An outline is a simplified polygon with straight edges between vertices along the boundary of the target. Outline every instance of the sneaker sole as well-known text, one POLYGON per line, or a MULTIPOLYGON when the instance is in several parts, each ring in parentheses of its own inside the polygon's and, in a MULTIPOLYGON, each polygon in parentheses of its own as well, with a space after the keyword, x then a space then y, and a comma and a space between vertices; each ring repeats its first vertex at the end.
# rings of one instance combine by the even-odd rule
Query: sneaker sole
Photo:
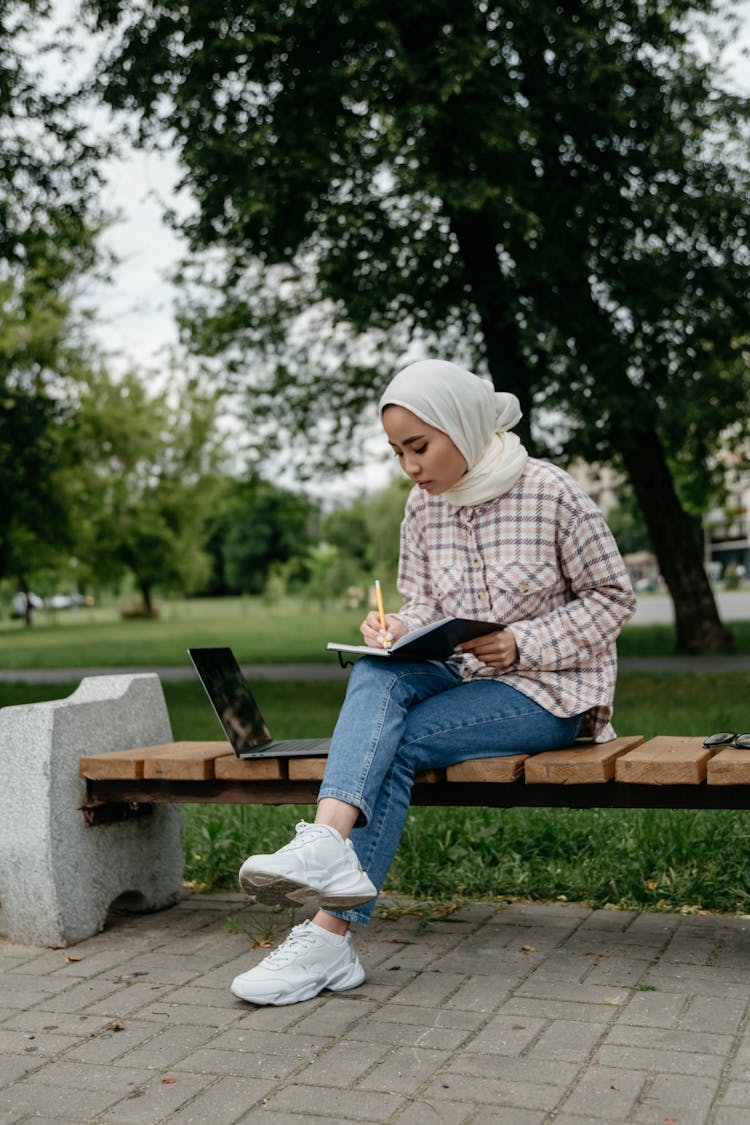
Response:
POLYGON ((351 908, 364 904, 376 896, 372 894, 346 895, 338 895, 325 894, 308 885, 279 876, 264 875, 257 872, 248 872, 240 876, 240 886, 244 892, 256 898, 259 902, 269 905, 312 905, 339 910, 351 908))
POLYGON ((311 999, 325 991, 335 992, 349 990, 360 986, 366 980, 366 974, 361 963, 357 963, 350 974, 338 983, 325 983, 319 986, 309 984, 300 988, 296 991, 281 997, 268 998, 258 994, 254 996, 243 994, 241 987, 229 989, 234 996, 246 1002, 262 1006, 285 1006, 311 999))

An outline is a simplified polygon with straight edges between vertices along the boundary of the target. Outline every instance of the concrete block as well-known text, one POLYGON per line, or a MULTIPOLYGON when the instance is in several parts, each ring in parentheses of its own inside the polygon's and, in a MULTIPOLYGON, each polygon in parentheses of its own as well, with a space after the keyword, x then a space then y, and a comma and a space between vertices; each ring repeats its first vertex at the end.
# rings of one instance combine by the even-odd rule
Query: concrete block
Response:
POLYGON ((78 758, 90 754, 172 741, 171 727, 159 679, 155 673, 89 677, 66 699, 0 709, 0 767, 3 781, 0 790, 0 929, 15 943, 60 947, 71 945, 101 930, 111 904, 138 911, 157 910, 176 903, 182 895, 182 818, 179 806, 156 806, 152 815, 108 825, 88 826, 80 810, 86 796, 85 784, 78 776, 78 758))

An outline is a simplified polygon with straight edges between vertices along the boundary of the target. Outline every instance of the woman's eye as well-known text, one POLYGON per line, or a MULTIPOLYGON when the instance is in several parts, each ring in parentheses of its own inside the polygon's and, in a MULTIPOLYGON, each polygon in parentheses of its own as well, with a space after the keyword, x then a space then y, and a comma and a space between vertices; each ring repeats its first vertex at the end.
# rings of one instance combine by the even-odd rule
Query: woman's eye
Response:
POLYGON ((422 447, 418 448, 413 451, 418 455, 422 455, 427 449, 427 443, 425 443, 422 447))

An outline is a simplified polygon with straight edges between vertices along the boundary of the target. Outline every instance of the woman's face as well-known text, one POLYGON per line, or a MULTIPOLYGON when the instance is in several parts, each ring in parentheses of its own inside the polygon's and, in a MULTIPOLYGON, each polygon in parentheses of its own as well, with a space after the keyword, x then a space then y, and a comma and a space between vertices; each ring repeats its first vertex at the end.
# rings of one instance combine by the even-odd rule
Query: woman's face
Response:
POLYGON ((400 406, 392 405, 386 407, 382 414, 382 423, 390 444, 399 460, 403 471, 422 489, 432 495, 438 495, 452 488, 466 472, 468 467, 466 460, 446 433, 428 425, 411 412, 400 406))

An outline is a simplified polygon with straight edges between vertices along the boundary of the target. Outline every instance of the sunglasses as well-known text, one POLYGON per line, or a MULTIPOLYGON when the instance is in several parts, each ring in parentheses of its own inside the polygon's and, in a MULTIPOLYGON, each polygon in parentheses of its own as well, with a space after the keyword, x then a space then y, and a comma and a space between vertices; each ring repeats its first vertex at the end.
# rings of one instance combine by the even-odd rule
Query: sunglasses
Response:
POLYGON ((716 733, 706 738, 703 743, 704 748, 729 747, 735 747, 743 749, 750 749, 750 734, 716 733))

